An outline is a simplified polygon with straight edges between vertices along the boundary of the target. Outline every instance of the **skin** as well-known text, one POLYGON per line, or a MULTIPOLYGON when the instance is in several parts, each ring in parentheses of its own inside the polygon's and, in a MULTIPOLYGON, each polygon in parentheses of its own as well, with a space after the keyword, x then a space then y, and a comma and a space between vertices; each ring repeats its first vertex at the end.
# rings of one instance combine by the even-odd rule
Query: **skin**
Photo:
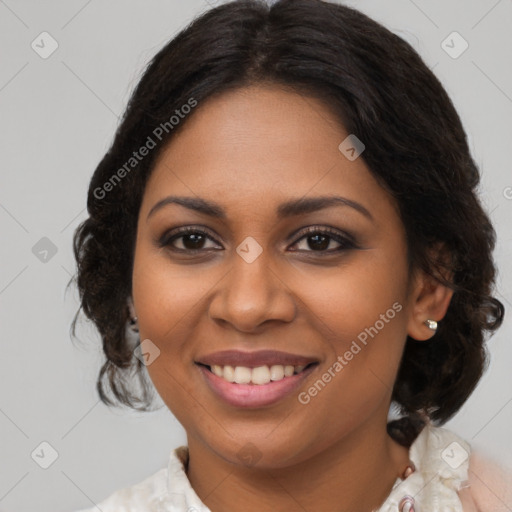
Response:
POLYGON ((220 95, 199 105, 160 155, 144 192, 138 221, 132 295, 142 340, 150 339, 161 352, 147 369, 162 399, 186 430, 190 456, 188 477, 197 494, 213 512, 249 511, 369 511, 380 506, 409 461, 408 450, 394 442, 385 430, 391 395, 407 334, 420 342, 434 335, 423 323, 427 318, 441 320, 450 302, 451 291, 420 272, 408 273, 405 231, 392 197, 378 185, 362 158, 350 162, 337 147, 349 134, 322 102, 276 86, 255 85, 220 95), (240 409, 224 403, 209 389, 194 362, 201 355, 232 348, 248 351, 274 349, 311 356, 320 362, 298 391, 275 404, 257 409, 240 409), (335 362, 366 327, 372 326, 396 301, 403 307, 306 406, 298 401, 296 393, 308 390, 335 362), (350 206, 335 206, 279 220, 275 208, 286 200, 337 194, 365 206, 372 220, 350 206), (171 203, 147 217, 154 204, 169 195, 198 197, 218 203, 227 211, 225 221, 171 203), (331 237, 320 250, 313 234, 303 232, 308 225, 352 234, 358 247, 349 249, 331 237), (186 235, 163 247, 157 244, 163 235, 184 226, 193 226, 210 232, 202 244, 194 246, 186 235), (262 247, 262 254, 249 264, 235 250, 248 235, 262 247), (246 463, 237 456, 244 447, 260 456, 256 464, 246 463))

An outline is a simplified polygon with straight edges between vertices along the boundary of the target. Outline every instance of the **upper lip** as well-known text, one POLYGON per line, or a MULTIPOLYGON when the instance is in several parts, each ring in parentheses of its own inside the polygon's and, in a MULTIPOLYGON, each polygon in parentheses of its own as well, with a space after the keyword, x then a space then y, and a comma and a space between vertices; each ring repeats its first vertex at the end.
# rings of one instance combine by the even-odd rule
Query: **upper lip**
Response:
POLYGON ((278 365, 306 366, 311 363, 318 362, 317 358, 273 350, 264 350, 249 352, 234 350, 226 350, 205 355, 198 358, 196 362, 204 365, 211 366, 215 365, 222 366, 242 366, 252 368, 267 365, 267 366, 278 365))

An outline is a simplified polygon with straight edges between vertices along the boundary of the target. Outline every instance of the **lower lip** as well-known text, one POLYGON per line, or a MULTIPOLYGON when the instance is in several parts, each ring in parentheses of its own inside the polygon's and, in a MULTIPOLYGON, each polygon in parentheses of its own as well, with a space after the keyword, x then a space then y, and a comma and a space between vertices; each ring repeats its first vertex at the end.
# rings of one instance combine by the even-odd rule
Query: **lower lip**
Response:
POLYGON ((232 406, 246 408, 253 408, 271 405, 281 400, 294 392, 301 384, 304 379, 315 369, 317 365, 313 365, 298 374, 262 385, 231 383, 214 374, 204 366, 197 365, 199 369, 202 373, 207 383, 216 395, 232 406))

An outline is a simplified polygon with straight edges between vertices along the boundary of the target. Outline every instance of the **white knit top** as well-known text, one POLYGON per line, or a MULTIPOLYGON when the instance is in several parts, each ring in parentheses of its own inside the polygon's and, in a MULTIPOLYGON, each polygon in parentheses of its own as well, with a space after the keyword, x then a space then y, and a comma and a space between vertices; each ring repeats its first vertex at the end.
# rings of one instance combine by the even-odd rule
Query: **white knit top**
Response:
MULTIPOLYGON (((450 430, 428 424, 423 429, 410 447, 409 456, 417 469, 404 480, 398 478, 386 500, 379 508, 378 512, 450 512, 474 511, 493 512, 499 509, 495 505, 491 508, 482 508, 481 502, 478 508, 472 498, 464 506, 457 491, 469 488, 468 473, 470 453, 470 445, 450 430)), ((185 472, 188 450, 186 445, 171 451, 168 466, 160 470, 136 485, 118 490, 92 508, 77 512, 97 512, 98 508, 103 512, 210 512, 209 508, 203 503, 192 488, 185 472)), ((507 507, 512 504, 503 503, 503 511, 512 509, 507 507)), ((512 481, 507 482, 512 486, 512 481)))

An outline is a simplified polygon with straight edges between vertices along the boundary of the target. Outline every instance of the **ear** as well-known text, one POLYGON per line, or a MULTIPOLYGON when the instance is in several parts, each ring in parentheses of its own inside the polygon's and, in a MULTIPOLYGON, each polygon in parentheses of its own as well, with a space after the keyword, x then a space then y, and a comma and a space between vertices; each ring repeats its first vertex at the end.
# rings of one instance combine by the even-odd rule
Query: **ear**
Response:
POLYGON ((433 277, 421 270, 416 272, 415 281, 410 298, 410 315, 407 328, 408 335, 412 338, 421 341, 426 340, 434 336, 435 332, 428 327, 424 323, 427 319, 434 320, 438 322, 443 319, 449 306, 454 291, 433 277))

